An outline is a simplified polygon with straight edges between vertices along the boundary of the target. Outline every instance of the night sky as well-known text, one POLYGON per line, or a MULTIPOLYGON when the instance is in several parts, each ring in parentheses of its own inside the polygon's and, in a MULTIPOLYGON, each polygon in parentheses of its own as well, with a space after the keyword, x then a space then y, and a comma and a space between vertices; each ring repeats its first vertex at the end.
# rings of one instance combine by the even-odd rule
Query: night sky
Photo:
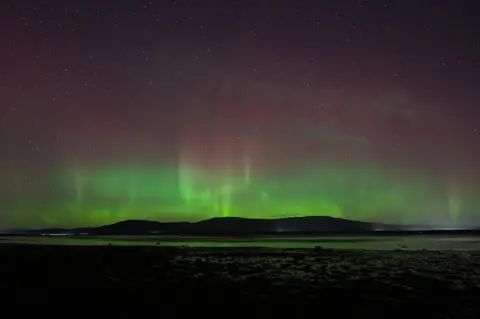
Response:
POLYGON ((128 219, 147 219, 163 221, 191 221, 220 216, 273 217, 325 215, 359 220, 451 226, 480 223, 480 142, 479 102, 480 87, 480 26, 478 1, 270 0, 261 1, 193 0, 138 1, 94 0, 12 1, 0 2, 0 228, 23 227, 67 227, 97 225, 128 219))

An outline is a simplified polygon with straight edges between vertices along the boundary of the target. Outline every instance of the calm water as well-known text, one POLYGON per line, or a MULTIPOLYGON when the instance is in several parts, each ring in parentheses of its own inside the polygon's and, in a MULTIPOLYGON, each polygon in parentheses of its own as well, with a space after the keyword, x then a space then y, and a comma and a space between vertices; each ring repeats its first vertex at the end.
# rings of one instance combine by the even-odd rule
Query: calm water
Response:
POLYGON ((443 236, 377 237, 267 237, 241 238, 179 237, 145 236, 118 236, 100 237, 78 236, 74 237, 64 236, 43 236, 39 237, 0 237, 0 243, 16 243, 40 245, 98 245, 147 246, 180 246, 203 247, 260 247, 283 248, 312 248, 316 246, 321 246, 325 248, 382 250, 405 249, 415 250, 419 249, 440 250, 480 250, 480 237, 447 237, 443 236))

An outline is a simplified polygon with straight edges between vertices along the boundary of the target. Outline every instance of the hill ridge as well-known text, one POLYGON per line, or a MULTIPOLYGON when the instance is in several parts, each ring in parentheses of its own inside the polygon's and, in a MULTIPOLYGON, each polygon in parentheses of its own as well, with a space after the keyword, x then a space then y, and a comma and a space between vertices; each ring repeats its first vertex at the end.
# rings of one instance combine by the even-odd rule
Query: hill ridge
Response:
POLYGON ((366 222, 326 216, 285 217, 281 218, 269 219, 235 217, 215 217, 194 222, 166 222, 136 219, 130 219, 96 227, 86 227, 70 229, 53 228, 49 229, 27 230, 26 232, 30 234, 52 234, 59 233, 101 235, 128 235, 157 234, 245 234, 278 233, 326 232, 370 232, 380 229, 399 230, 401 226, 376 223, 366 222))

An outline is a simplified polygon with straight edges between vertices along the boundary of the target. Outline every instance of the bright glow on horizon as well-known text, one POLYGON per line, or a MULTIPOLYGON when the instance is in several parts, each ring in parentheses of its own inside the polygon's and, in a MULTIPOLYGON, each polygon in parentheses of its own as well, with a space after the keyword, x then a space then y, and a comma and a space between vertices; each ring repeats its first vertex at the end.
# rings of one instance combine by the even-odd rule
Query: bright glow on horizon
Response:
POLYGON ((464 223, 466 218, 461 204, 469 199, 463 198, 457 187, 454 193, 442 192, 438 185, 419 175, 409 176, 394 173, 385 168, 355 165, 322 165, 321 167, 273 174, 259 172, 251 174, 239 169, 222 170, 217 172, 180 162, 178 167, 129 165, 89 169, 68 168, 54 181, 56 192, 51 201, 35 202, 39 198, 16 203, 11 207, 18 212, 16 216, 28 216, 26 212, 37 207, 40 218, 29 220, 30 224, 38 226, 68 226, 73 227, 106 224, 128 219, 143 219, 163 221, 195 221, 215 217, 273 218, 307 216, 329 216, 364 221, 401 224, 444 225, 449 228, 464 223))

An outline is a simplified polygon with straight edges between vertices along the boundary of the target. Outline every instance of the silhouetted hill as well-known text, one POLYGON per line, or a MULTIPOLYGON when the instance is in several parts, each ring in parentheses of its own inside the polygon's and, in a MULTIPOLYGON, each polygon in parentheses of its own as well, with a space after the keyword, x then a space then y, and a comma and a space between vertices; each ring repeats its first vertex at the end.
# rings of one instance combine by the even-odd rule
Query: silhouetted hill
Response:
POLYGON ((99 227, 97 228, 93 228, 89 233, 102 234, 138 234, 161 233, 171 233, 182 232, 182 229, 187 229, 192 224, 188 222, 163 222, 140 220, 127 220, 116 223, 99 227))
MULTIPOLYGON (((193 223, 184 222, 174 223, 166 223, 150 221, 134 220, 129 220, 92 229, 91 233, 98 234, 146 234, 150 233, 181 234, 259 234, 281 232, 365 232, 372 231, 378 228, 378 224, 367 223, 323 216, 316 217, 283 218, 279 219, 254 219, 229 217, 221 218, 214 218, 193 223)), ((392 225, 391 229, 395 229, 392 225)))
POLYGON ((236 218, 214 218, 198 222, 192 225, 191 231, 210 233, 231 233, 233 234, 246 232, 251 233, 293 232, 332 232, 371 231, 377 228, 376 224, 348 220, 330 217, 319 216, 313 217, 284 218, 276 219, 258 219, 236 218))
POLYGON ((127 220, 104 226, 90 228, 66 229, 51 229, 28 231, 28 234, 58 234, 62 233, 71 234, 76 234, 87 233, 90 235, 126 235, 159 234, 183 234, 228 235, 282 233, 362 233, 375 231, 376 229, 401 230, 399 226, 369 223, 337 218, 321 216, 313 217, 282 218, 278 219, 257 219, 226 217, 224 218, 214 218, 197 222, 173 222, 167 223, 154 221, 136 220, 127 220))

